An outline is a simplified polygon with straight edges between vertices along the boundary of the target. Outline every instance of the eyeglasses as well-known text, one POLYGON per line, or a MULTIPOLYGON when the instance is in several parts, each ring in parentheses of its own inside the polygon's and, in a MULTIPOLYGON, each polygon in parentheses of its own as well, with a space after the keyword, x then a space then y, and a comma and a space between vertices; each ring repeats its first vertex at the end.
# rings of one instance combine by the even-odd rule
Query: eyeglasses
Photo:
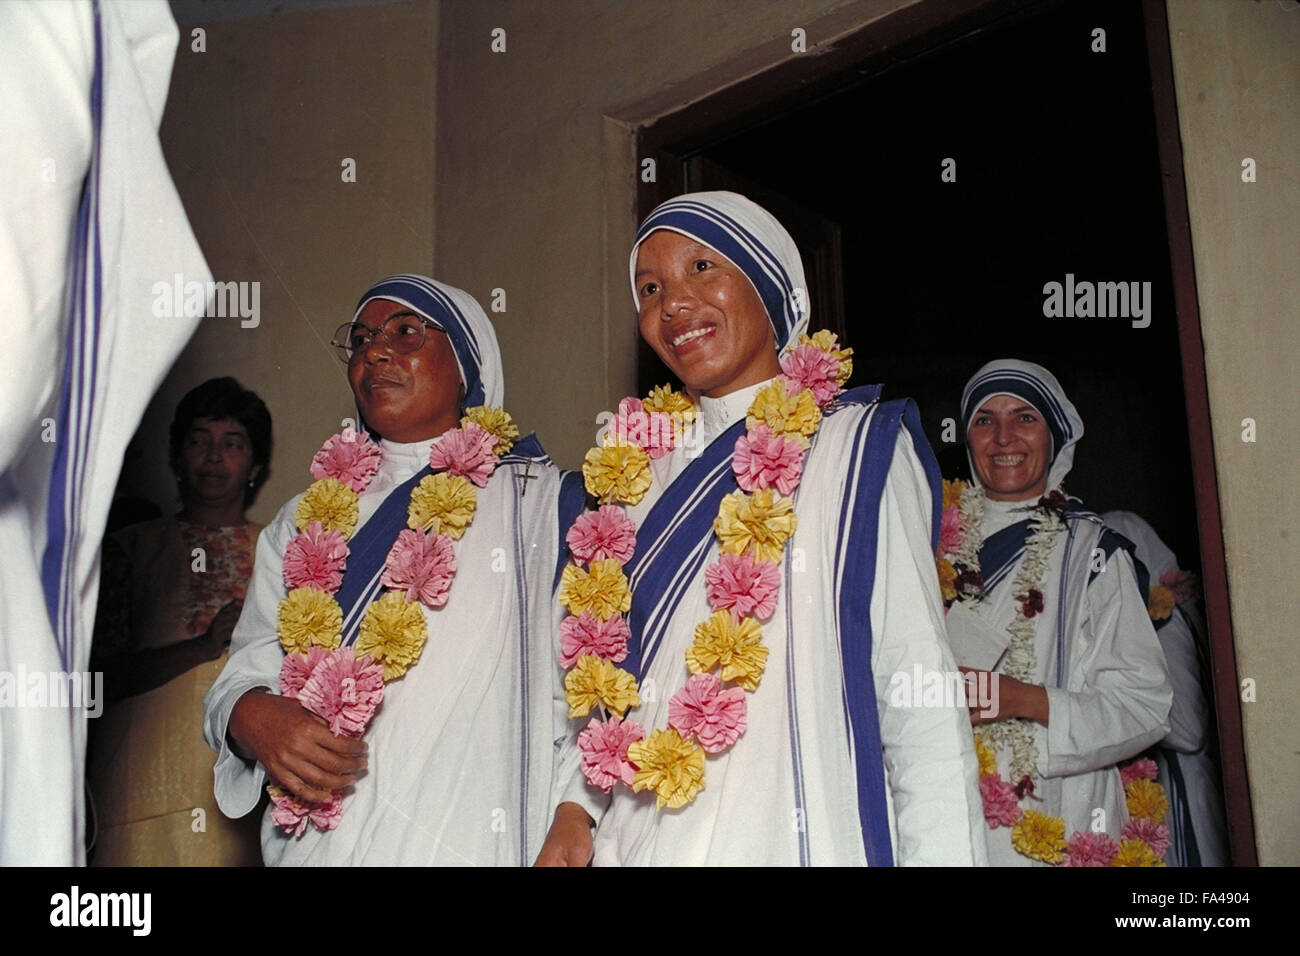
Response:
POLYGON ((381 336, 386 346, 396 353, 405 354, 419 350, 425 343, 428 327, 437 328, 432 322, 413 313, 401 313, 390 316, 379 328, 372 329, 358 322, 345 322, 335 330, 331 343, 342 362, 349 364, 356 360, 368 349, 375 338, 381 336))

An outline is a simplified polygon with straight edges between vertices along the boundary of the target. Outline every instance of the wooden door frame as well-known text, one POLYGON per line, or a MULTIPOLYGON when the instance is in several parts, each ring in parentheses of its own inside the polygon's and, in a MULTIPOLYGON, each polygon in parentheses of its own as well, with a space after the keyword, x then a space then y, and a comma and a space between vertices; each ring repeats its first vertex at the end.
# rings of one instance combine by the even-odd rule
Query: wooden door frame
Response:
MULTIPOLYGON (((730 82, 718 75, 711 92, 687 87, 606 115, 606 241, 628 249, 637 223, 660 202, 683 191, 682 160, 686 156, 749 127, 828 96, 847 83, 872 75, 937 45, 986 28, 1037 4, 1037 0, 953 0, 941 4, 919 3, 881 14, 880 3, 865 4, 857 27, 806 53, 775 56, 769 67, 730 82), (654 159, 652 178, 645 179, 646 159, 654 159)), ((1214 696, 1231 859, 1234 865, 1258 865, 1247 774, 1210 412, 1165 0, 1142 0, 1163 188, 1203 575, 1203 590, 1210 638, 1214 696)), ((610 283, 611 306, 627 294, 623 264, 610 283)))

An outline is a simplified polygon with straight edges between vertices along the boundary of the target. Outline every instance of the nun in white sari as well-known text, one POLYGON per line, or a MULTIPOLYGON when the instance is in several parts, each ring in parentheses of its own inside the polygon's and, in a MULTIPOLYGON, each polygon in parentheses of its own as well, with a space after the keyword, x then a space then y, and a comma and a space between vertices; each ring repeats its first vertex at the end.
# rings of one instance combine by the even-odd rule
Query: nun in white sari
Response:
MULTIPOLYGON (((266 864, 521 865, 535 857, 547 820, 555 729, 551 726, 554 669, 552 590, 557 569, 558 535, 582 506, 581 478, 565 481, 531 434, 515 442, 477 493, 474 519, 454 546, 456 566, 446 603, 435 609, 421 605, 429 639, 405 676, 385 684, 383 700, 361 742, 327 734, 310 739, 295 751, 271 734, 278 726, 315 720, 293 701, 277 697, 283 653, 277 637, 277 614, 286 589, 283 573, 285 548, 296 535, 295 510, 302 496, 291 499, 262 533, 242 616, 234 632, 228 664, 206 698, 206 739, 218 753, 215 790, 222 811, 236 818, 257 806, 271 768, 281 784, 307 799, 322 800, 334 788, 344 793, 338 828, 285 835, 268 810, 261 827, 266 864), (568 489, 569 515, 557 514, 562 486, 568 489)), ((503 382, 497 339, 485 314, 470 294, 420 276, 402 275, 384 279, 362 295, 352 323, 335 336, 347 349, 350 382, 366 423, 383 434, 380 470, 359 497, 359 516, 337 600, 344 614, 343 644, 353 643, 363 611, 378 594, 384 558, 406 521, 414 482, 431 472, 430 452, 467 407, 502 404, 503 382)))
MULTIPOLYGON (((973 865, 985 862, 972 743, 963 698, 928 705, 896 695, 898 676, 957 674, 946 642, 933 559, 939 488, 937 468, 910 400, 880 402, 878 385, 842 392, 824 413, 793 496, 797 525, 781 559, 779 596, 761 631, 767 655, 762 679, 747 696, 747 727, 729 750, 709 756, 705 787, 685 807, 657 809, 653 792, 603 791, 578 772, 579 752, 572 735, 561 760, 557 816, 540 863, 615 865, 973 865)), ((653 481, 645 498, 625 512, 637 527, 637 551, 626 567, 631 585, 631 657, 622 664, 642 682, 642 705, 634 713, 646 728, 667 726, 674 693, 689 679, 686 655, 700 622, 710 618, 705 561, 719 554, 713 525, 723 494, 734 492, 733 457, 754 397, 781 373, 778 351, 795 347, 808 324, 809 304, 800 256, 790 234, 764 209, 732 192, 686 194, 661 205, 643 222, 630 258, 630 277, 642 335, 685 384, 699 413, 692 430, 678 446, 651 463, 653 481)))
MULTIPOLYGON (((962 410, 974 483, 961 495, 960 526, 946 527, 942 548, 959 574, 949 585, 948 633, 958 663, 969 669, 997 674, 997 714, 972 712, 981 740, 981 793, 985 804, 990 862, 995 865, 1092 864, 1111 859, 1123 843, 1126 853, 1153 863, 1135 843, 1119 766, 1167 733, 1171 696, 1164 656, 1148 618, 1126 542, 1105 528, 1100 518, 1060 491, 1084 425, 1052 373, 1032 363, 1008 359, 988 363, 969 381, 963 393, 962 410)), ((1138 835, 1153 836, 1136 824, 1138 835)))

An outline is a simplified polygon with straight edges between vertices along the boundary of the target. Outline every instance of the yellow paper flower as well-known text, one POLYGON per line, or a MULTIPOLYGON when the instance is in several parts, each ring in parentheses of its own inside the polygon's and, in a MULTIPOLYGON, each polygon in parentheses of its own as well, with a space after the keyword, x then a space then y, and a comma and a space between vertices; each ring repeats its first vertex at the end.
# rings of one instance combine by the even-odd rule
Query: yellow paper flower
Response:
POLYGON ((974 737, 978 766, 978 773, 980 777, 998 774, 998 770, 995 752, 985 742, 981 734, 975 732, 974 737))
POLYGON ((495 436, 497 440, 493 450, 496 455, 502 455, 510 449, 520 433, 511 416, 501 408, 486 406, 477 406, 467 409, 461 420, 462 427, 466 424, 472 422, 478 425, 495 436))
POLYGON ((961 497, 967 486, 965 482, 959 479, 953 480, 943 479, 942 483, 943 489, 943 508, 947 508, 955 504, 959 504, 961 497))
POLYGON ((1149 593, 1148 612, 1150 619, 1154 621, 1161 621, 1170 617, 1175 605, 1175 600, 1172 590, 1162 585, 1157 584, 1150 587, 1149 593))
POLYGON ((400 678, 418 659, 428 636, 421 604, 417 602, 409 602, 402 591, 388 591, 368 607, 359 626, 359 634, 354 646, 358 657, 369 655, 383 665, 384 681, 400 678))
POLYGON ((280 603, 278 615, 278 632, 281 644, 286 652, 305 655, 313 644, 330 650, 338 647, 341 641, 342 611, 336 600, 330 594, 308 587, 294 588, 280 603))
POLYGON ((603 621, 608 620, 616 614, 627 612, 631 604, 631 594, 627 579, 617 561, 611 558, 592 561, 588 572, 573 564, 566 565, 562 575, 559 600, 575 617, 586 611, 603 621))
POLYGON ((829 330, 820 330, 811 336, 803 334, 799 337, 798 345, 813 345, 835 358, 839 364, 839 371, 837 375, 837 384, 843 389, 851 375, 853 366, 851 357, 853 353, 853 348, 839 349, 837 337, 829 330))
POLYGON ((691 424, 696 416, 696 408, 689 396, 674 390, 669 386, 655 386, 642 402, 644 410, 649 413, 664 412, 673 416, 674 422, 679 422, 683 426, 691 424))
POLYGON ((692 742, 685 741, 674 729, 654 730, 648 739, 631 743, 628 749, 628 760, 637 768, 632 786, 634 793, 649 789, 656 793, 656 809, 670 808, 676 809, 692 801, 704 786, 705 755, 702 749, 692 742))
POLYGON ((569 718, 586 717, 598 704, 621 718, 628 709, 640 705, 637 682, 631 673, 616 666, 609 661, 592 655, 582 655, 565 676, 566 701, 569 705, 569 718))
POLYGON ((476 493, 473 484, 465 477, 444 472, 425 476, 412 492, 408 508, 408 526, 413 529, 446 534, 455 539, 461 538, 474 516, 476 505, 476 493))
POLYGON ((686 664, 693 674, 706 674, 721 663, 721 680, 735 682, 748 691, 755 690, 761 678, 769 651, 761 642, 761 630, 755 618, 745 616, 738 625, 729 611, 723 609, 715 612, 696 628, 694 642, 686 652, 686 664))
POLYGON ((1010 836, 1013 847, 1024 856, 1053 865, 1060 864, 1068 844, 1065 838, 1065 822, 1063 818, 1049 816, 1037 811, 1027 810, 1012 828, 1010 836))
POLYGON ((1137 839, 1125 839, 1120 842, 1118 851, 1109 864, 1114 867, 1161 867, 1166 865, 1162 858, 1158 857, 1145 841, 1137 839))
POLYGON ((723 497, 713 527, 724 551, 736 554, 752 551, 755 559, 779 563, 786 541, 795 530, 797 522, 792 498, 779 496, 772 488, 761 488, 750 494, 735 492, 723 497))
POLYGON ((585 456, 582 468, 586 489, 603 504, 618 502, 634 505, 640 502, 651 485, 650 459, 646 451, 637 445, 626 444, 613 446, 591 448, 585 456))
POLYGON ((1143 778, 1137 778, 1125 786, 1127 808, 1132 817, 1146 819, 1158 824, 1164 821, 1169 805, 1164 790, 1157 782, 1143 778))
POLYGON ((355 529, 358 518, 358 494, 337 478, 326 478, 313 481, 295 510, 295 524, 301 532, 313 521, 320 521, 325 530, 337 530, 346 538, 350 537, 355 529))
POLYGON ((798 438, 807 447, 806 438, 815 433, 820 423, 822 413, 811 390, 806 388, 793 396, 788 395, 784 379, 779 377, 762 388, 756 395, 747 414, 746 427, 751 430, 758 424, 766 424, 775 434, 787 434, 798 438))
POLYGON ((955 585, 957 575, 951 562, 941 557, 936 563, 942 598, 945 603, 955 600, 957 596, 955 585))

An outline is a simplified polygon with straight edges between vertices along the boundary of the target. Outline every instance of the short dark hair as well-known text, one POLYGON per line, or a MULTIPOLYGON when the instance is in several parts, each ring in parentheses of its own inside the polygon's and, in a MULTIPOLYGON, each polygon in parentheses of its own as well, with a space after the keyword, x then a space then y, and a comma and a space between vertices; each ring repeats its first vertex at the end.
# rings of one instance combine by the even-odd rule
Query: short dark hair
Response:
POLYGON ((170 428, 169 459, 174 473, 181 479, 181 450, 194 422, 201 418, 237 421, 247 432, 252 448, 253 464, 259 468, 251 486, 244 490, 245 507, 251 504, 270 474, 269 463, 272 444, 272 420, 266 405, 256 393, 243 387, 233 377, 217 377, 204 382, 187 393, 178 404, 170 428))

